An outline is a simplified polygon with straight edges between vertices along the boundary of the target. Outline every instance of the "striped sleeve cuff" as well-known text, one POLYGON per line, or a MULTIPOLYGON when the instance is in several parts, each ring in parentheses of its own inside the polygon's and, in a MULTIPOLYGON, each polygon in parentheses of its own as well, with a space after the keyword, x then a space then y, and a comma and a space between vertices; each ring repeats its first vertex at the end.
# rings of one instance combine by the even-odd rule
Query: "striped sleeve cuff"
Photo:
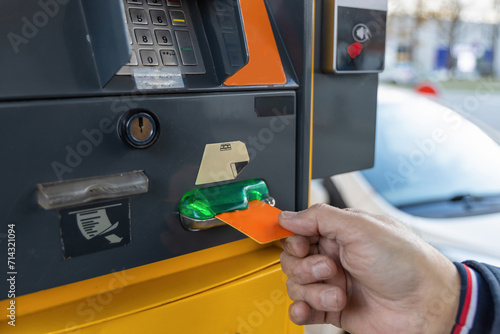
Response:
POLYGON ((474 271, 464 264, 456 264, 456 266, 461 278, 461 285, 460 304, 456 319, 456 323, 452 331, 452 334, 468 334, 473 326, 477 308, 478 296, 477 275, 474 271))
POLYGON ((492 301, 488 287, 481 275, 467 265, 460 263, 454 263, 460 275, 461 281, 460 303, 456 319, 456 323, 451 334, 465 334, 488 333, 491 328, 491 324, 487 317, 491 308, 492 301))

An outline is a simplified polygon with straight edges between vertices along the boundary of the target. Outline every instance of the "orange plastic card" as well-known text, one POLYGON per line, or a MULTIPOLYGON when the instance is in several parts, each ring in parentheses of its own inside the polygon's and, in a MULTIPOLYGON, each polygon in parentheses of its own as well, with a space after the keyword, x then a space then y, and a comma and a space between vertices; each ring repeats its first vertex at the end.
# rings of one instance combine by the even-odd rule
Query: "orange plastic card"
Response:
POLYGON ((271 242, 293 235, 294 233, 284 229, 278 224, 278 217, 281 211, 276 208, 258 200, 250 201, 247 209, 219 214, 215 217, 226 223, 243 233, 257 242, 263 244, 271 242))

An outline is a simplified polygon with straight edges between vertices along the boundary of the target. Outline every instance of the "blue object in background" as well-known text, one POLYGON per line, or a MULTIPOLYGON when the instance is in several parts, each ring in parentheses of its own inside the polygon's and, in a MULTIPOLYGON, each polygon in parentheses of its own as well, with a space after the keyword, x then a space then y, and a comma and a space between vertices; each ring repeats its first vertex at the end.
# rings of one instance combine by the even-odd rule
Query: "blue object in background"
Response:
POLYGON ((437 50, 436 62, 435 67, 437 70, 442 69, 447 69, 449 64, 449 49, 445 47, 442 47, 437 50))

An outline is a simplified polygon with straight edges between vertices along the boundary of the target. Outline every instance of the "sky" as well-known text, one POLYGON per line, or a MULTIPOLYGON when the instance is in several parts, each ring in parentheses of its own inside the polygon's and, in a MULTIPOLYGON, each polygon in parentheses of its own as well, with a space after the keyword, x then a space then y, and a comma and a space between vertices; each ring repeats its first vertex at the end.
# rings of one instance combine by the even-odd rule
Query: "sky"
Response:
MULTIPOLYGON (((469 21, 491 23, 498 23, 500 20, 500 12, 492 9, 495 0, 459 0, 464 5, 464 9, 462 13, 462 20, 469 21)), ((389 11, 393 11, 399 8, 402 8, 408 10, 414 7, 417 0, 389 0, 389 11)), ((426 5, 430 8, 439 8, 443 2, 446 2, 450 0, 426 0, 426 5)))

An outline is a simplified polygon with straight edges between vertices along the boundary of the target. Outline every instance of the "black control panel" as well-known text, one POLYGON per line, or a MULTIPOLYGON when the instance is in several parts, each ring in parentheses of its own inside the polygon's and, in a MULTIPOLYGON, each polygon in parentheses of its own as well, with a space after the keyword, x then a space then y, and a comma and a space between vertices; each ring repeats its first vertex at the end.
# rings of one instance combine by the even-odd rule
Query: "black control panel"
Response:
POLYGON ((336 67, 337 71, 374 71, 378 72, 384 70, 385 48, 385 31, 387 12, 378 10, 346 7, 338 7, 338 14, 337 46, 336 55, 336 67))
POLYGON ((188 6, 183 0, 124 0, 125 14, 129 35, 129 41, 131 48, 131 59, 118 73, 118 75, 133 75, 135 69, 144 68, 150 68, 166 69, 179 68, 182 74, 206 74, 205 68, 188 6))
POLYGON ((384 70, 386 35, 387 10, 388 4, 387 0, 376 0, 361 2, 357 2, 349 0, 324 0, 323 4, 322 33, 322 70, 326 73, 334 72, 339 73, 378 73, 384 70))

